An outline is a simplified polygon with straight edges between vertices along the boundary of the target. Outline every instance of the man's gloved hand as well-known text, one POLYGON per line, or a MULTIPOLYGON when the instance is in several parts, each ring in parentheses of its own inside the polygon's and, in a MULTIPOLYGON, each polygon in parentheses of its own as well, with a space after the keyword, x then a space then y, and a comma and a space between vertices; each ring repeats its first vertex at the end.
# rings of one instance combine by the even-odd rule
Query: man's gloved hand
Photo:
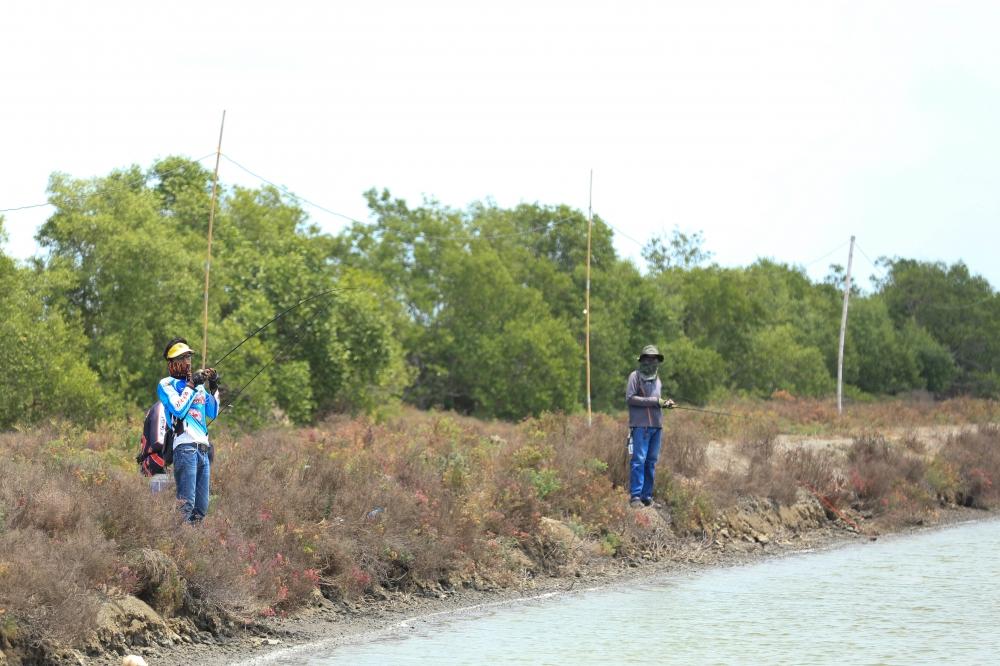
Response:
POLYGON ((660 404, 661 408, 672 409, 677 405, 672 399, 666 398, 667 399, 660 398, 660 404))
POLYGON ((197 386, 205 383, 207 378, 204 370, 196 370, 192 375, 190 382, 195 386, 197 386))
POLYGON ((205 382, 210 393, 214 393, 218 390, 220 378, 219 373, 213 368, 207 368, 202 371, 205 378, 205 382))

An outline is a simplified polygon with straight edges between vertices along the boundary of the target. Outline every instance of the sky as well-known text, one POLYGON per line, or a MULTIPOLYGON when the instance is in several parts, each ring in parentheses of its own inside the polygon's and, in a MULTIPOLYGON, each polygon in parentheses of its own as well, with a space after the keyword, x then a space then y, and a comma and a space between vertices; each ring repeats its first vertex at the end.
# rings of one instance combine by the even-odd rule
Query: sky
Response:
MULTIPOLYGON (((993 258, 1000 236, 1000 53, 995 44, 1000 15, 999 2, 625 2, 474 2, 200 2, 144 3, 104 0, 99 3, 38 1, 5 3, 0 34, 0 210, 46 202, 48 177, 55 171, 90 179, 133 164, 146 168, 165 155, 185 155, 213 168, 223 109, 226 113, 222 150, 221 182, 256 187, 262 183, 234 163, 348 218, 369 219, 362 192, 382 187, 416 205, 427 197, 458 209, 487 198, 504 207, 532 201, 587 210, 591 170, 593 210, 616 229, 616 249, 642 266, 640 247, 654 235, 700 232, 716 263, 742 267, 764 257, 805 267, 812 279, 823 279, 830 263, 846 264, 849 236, 857 236, 854 272, 859 280, 884 273, 873 265, 881 255, 965 264, 1000 287, 1000 263, 993 258)), ((52 207, 5 211, 6 254, 25 259, 39 251, 33 237, 52 207)), ((333 234, 346 219, 306 205, 313 222, 333 234)))

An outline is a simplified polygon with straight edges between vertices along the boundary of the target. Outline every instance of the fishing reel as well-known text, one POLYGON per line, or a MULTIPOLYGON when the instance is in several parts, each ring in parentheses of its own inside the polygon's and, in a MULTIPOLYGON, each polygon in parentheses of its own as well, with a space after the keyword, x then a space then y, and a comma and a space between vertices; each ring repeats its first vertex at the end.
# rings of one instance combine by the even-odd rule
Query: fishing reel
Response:
POLYGON ((204 384, 207 384, 210 391, 214 392, 218 388, 219 380, 219 373, 211 367, 206 369, 200 369, 192 373, 192 383, 196 386, 204 384))

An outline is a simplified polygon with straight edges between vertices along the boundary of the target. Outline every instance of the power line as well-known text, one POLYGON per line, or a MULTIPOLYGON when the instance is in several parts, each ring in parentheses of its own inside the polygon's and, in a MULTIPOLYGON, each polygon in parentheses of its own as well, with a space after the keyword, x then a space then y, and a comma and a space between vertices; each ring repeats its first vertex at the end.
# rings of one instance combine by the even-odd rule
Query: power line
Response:
POLYGON ((495 240, 505 238, 517 237, 534 233, 571 221, 575 221, 574 217, 567 216, 546 222, 542 224, 519 231, 493 234, 482 234, 471 237, 474 240, 495 240))
MULTIPOLYGON (((805 263, 797 264, 804 268, 812 265, 827 258, 845 247, 849 241, 844 241, 834 248, 813 260, 805 263)), ((615 231, 621 236, 641 247, 645 247, 646 244, 625 233, 619 228, 609 222, 602 220, 605 224, 615 231)))
POLYGON ((640 247, 640 248, 645 247, 646 243, 640 241, 630 236, 624 232, 619 228, 603 219, 602 222, 615 231, 621 236, 626 239, 634 243, 640 247))
MULTIPOLYGON (((365 225, 366 222, 332 209, 305 197, 296 194, 289 189, 263 176, 223 152, 221 156, 234 166, 260 181, 273 187, 292 199, 326 213, 354 223, 365 225)), ((474 234, 465 236, 453 235, 437 237, 422 235, 422 240, 452 240, 469 242, 475 240, 495 240, 532 234, 574 219, 573 217, 563 217, 523 230, 491 234, 474 234)), ((601 221, 623 238, 635 244, 641 248, 645 247, 645 243, 624 232, 621 228, 605 220, 601 221)), ((46 202, 10 208, 0 209, 0 213, 58 205, 51 202, 46 202)), ((825 259, 844 247, 846 241, 823 255, 807 263, 800 265, 807 267, 825 259)), ((182 164, 159 175, 164 176, 187 167, 189 164, 182 164)), ((107 187, 101 194, 125 190, 127 187, 107 187)), ((217 151, 213 151, 193 161, 198 163, 215 155, 217 151)), ((879 270, 879 268, 859 247, 859 249, 872 266, 879 270)), ((69 199, 83 199, 91 194, 69 197, 69 199)))
MULTIPOLYGON (((928 302, 920 303, 917 309, 926 309, 944 311, 954 311, 963 310, 975 307, 991 301, 995 298, 995 294, 991 294, 973 302, 956 304, 928 302)), ((855 247, 876 271, 881 271, 884 277, 888 272, 888 268, 884 266, 879 266, 876 262, 872 261, 868 254, 856 243, 855 247)))
MULTIPOLYGON (((110 193, 116 193, 130 189, 127 185, 117 187, 111 186, 106 186, 102 191, 95 193, 90 193, 73 196, 66 196, 61 200, 79 201, 95 194, 106 195, 110 193)), ((8 208, 0 209, 0 213, 11 212, 49 206, 57 206, 59 205, 48 200, 47 202, 8 208)), ((186 162, 159 174, 156 174, 160 177, 165 176, 189 167, 191 162, 186 162)), ((198 163, 216 154, 213 152, 208 154, 192 161, 198 163)))
POLYGON ((862 255, 875 270, 880 271, 886 271, 885 267, 879 265, 869 257, 867 253, 860 247, 857 243, 855 246, 859 251, 862 255))
POLYGON ((364 222, 345 214, 333 210, 291 192, 287 187, 281 186, 266 178, 252 171, 224 153, 222 156, 230 163, 252 176, 284 193, 295 200, 300 201, 312 207, 332 215, 360 224, 365 224, 364 222))
POLYGON ((45 203, 28 205, 10 208, 0 209, 0 213, 19 211, 29 209, 37 208, 52 205, 49 201, 45 203))
MULTIPOLYGON (((436 240, 451 240, 464 242, 497 240, 534 234, 567 222, 580 221, 576 216, 564 216, 522 230, 490 234, 476 233, 465 235, 454 235, 436 236, 421 234, 415 240, 431 241, 436 240)), ((299 195, 252 170, 224 153, 220 156, 238 168, 256 179, 275 188, 290 198, 323 212, 357 224, 365 225, 370 224, 363 221, 318 203, 313 200, 299 195)), ((62 201, 82 200, 93 195, 104 196, 129 189, 127 185, 117 186, 107 186, 96 192, 72 196, 62 197, 62 201)), ((5 213, 59 205, 50 201, 45 202, 5 208, 0 209, 0 213, 5 213)), ((643 248, 646 244, 625 232, 619 227, 605 220, 600 220, 621 237, 643 248)), ((951 306, 927 304, 923 307, 946 309, 963 309, 984 303, 994 298, 990 296, 968 304, 951 306)), ((799 265, 809 267, 829 257, 843 248, 848 243, 846 241, 811 261, 799 265)), ((885 272, 887 267, 878 265, 857 243, 855 246, 866 260, 876 271, 885 272)), ((156 175, 162 177, 189 167, 190 161, 156 175)), ((217 150, 191 161, 198 163, 216 155, 217 150)))
POLYGON ((845 241, 841 243, 841 244, 827 252, 821 256, 811 261, 806 263, 800 264, 803 268, 811 266, 829 257, 840 250, 849 243, 849 241, 845 241))
MULTIPOLYGON (((525 229, 513 232, 505 232, 493 234, 451 235, 436 236, 423 234, 419 234, 419 239, 427 241, 432 240, 449 240, 469 242, 479 240, 495 240, 505 238, 522 236, 544 230, 549 227, 561 224, 576 219, 572 216, 565 216, 525 229)), ((279 185, 234 160, 224 153, 222 157, 246 173, 277 189, 292 199, 306 204, 312 207, 327 213, 361 225, 367 225, 367 223, 314 202, 296 194, 284 186, 279 185)))
POLYGON ((874 273, 868 277, 877 285, 881 281, 886 279, 889 273, 889 268, 886 266, 881 266, 871 259, 869 255, 857 244, 855 244, 855 248, 859 250, 860 254, 862 255, 872 268, 874 273))
MULTIPOLYGON (((354 223, 365 225, 363 221, 335 210, 299 195, 252 170, 226 154, 220 155, 236 167, 262 182, 272 186, 295 201, 301 202, 316 209, 354 223)), ((532 234, 575 219, 571 216, 559 218, 519 231, 490 234, 453 235, 437 237, 423 235, 422 240, 452 240, 468 242, 478 240, 495 240, 532 234)), ((72 196, 63 196, 60 201, 80 201, 95 195, 102 196, 127 190, 127 185, 117 187, 106 185, 101 191, 72 196)), ((0 209, 0 213, 18 211, 60 205, 51 201, 47 202, 0 209)), ((156 175, 162 177, 189 167, 191 163, 185 163, 156 175)), ((216 150, 192 161, 198 163, 216 155, 216 150)))

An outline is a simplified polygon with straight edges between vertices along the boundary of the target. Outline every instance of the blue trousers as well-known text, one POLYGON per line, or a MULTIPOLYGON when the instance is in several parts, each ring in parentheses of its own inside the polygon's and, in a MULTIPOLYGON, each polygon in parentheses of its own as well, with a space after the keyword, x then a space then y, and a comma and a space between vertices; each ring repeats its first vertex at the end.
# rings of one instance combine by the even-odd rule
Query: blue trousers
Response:
POLYGON ((207 513, 209 499, 210 465, 208 454, 199 451, 195 445, 186 443, 177 446, 174 450, 174 457, 173 461, 177 498, 181 512, 188 521, 195 522, 201 520, 207 513))
POLYGON ((632 453, 630 469, 630 498, 652 499, 655 473, 655 466, 659 456, 661 445, 662 427, 635 427, 631 429, 632 439, 632 453))

